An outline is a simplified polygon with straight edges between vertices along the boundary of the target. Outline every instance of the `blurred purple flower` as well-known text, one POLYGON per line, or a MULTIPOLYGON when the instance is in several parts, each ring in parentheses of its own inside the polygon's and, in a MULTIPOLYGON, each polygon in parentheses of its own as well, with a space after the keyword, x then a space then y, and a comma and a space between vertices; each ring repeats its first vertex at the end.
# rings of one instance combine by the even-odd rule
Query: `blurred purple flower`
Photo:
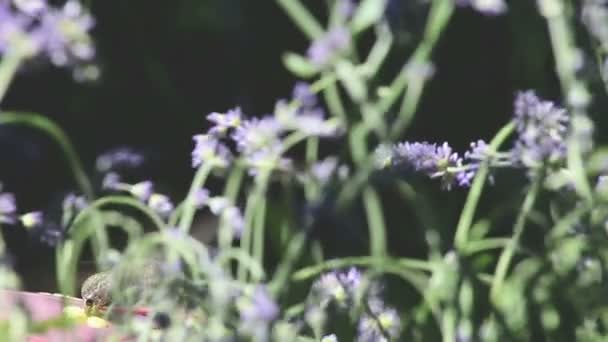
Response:
POLYGON ((282 157, 281 154, 284 151, 278 142, 277 144, 263 148, 253 152, 246 156, 246 162, 249 167, 248 171, 250 175, 254 176, 263 170, 272 170, 276 169, 284 171, 290 170, 292 163, 290 159, 282 157))
POLYGON ((313 107, 317 105, 318 101, 317 97, 312 91, 309 84, 305 82, 299 81, 301 82, 297 82, 292 91, 292 99, 299 101, 302 106, 307 107, 313 107))
POLYGON ((32 212, 31 212, 21 215, 19 219, 22 225, 26 228, 33 228, 39 226, 43 223, 43 216, 42 212, 36 211, 32 212))
POLYGON ((68 0, 61 9, 50 8, 41 16, 39 29, 44 36, 43 49, 54 65, 61 66, 76 64, 85 61, 91 61, 95 55, 95 48, 88 32, 94 25, 94 21, 92 17, 78 1, 74 0, 68 0))
POLYGON ((20 54, 28 55, 32 55, 36 53, 40 47, 40 40, 38 36, 32 34, 29 30, 32 20, 25 16, 12 10, 7 2, 0 3, 0 55, 18 50, 20 54))
POLYGON ((273 117, 267 116, 260 119, 254 118, 245 121, 238 127, 236 129, 231 138, 236 142, 238 150, 246 155, 263 148, 276 144, 279 140, 280 135, 283 131, 283 126, 273 117))
POLYGON ((323 109, 318 107, 299 106, 299 107, 288 104, 285 100, 278 100, 275 106, 275 119, 286 129, 298 131, 308 136, 330 137, 340 135, 343 130, 340 121, 336 119, 325 119, 325 114, 323 109))
POLYGON ((385 307, 383 302, 379 298, 375 298, 369 301, 369 312, 362 315, 359 321, 358 328, 357 342, 386 342, 396 340, 401 332, 401 321, 396 309, 385 307))
POLYGON ((215 167, 225 168, 229 165, 232 158, 232 155, 228 148, 214 136, 207 134, 201 134, 193 136, 195 146, 191 154, 192 158, 192 167, 198 167, 204 163, 206 163, 215 167))
POLYGON ((416 171, 425 173, 432 178, 442 178, 442 188, 450 190, 454 179, 454 174, 448 168, 457 168, 462 166, 462 160, 457 153, 453 152, 451 147, 445 142, 441 145, 433 144, 425 142, 404 142, 395 146, 392 160, 393 164, 402 165, 412 168, 416 171))
POLYGON ((518 135, 518 139, 515 144, 513 151, 514 160, 522 165, 531 169, 535 169, 543 165, 545 162, 552 163, 563 161, 566 156, 566 136, 569 119, 565 109, 557 107, 553 102, 540 100, 533 91, 527 91, 518 93, 515 100, 514 120, 516 125, 518 135))
POLYGON ((223 137, 227 133, 229 129, 238 127, 241 123, 243 115, 240 107, 236 107, 236 108, 228 110, 225 114, 216 112, 210 113, 207 117, 207 119, 215 124, 209 131, 208 134, 219 137, 223 137))
POLYGON ((242 214, 239 208, 232 206, 228 206, 222 213, 222 219, 226 221, 229 226, 232 227, 232 230, 236 238, 240 238, 244 230, 245 222, 242 214))
POLYGON ((129 148, 117 148, 104 153, 96 159, 96 167, 99 172, 105 173, 111 170, 136 168, 142 165, 144 161, 143 155, 129 148))
POLYGON ((73 193, 70 193, 64 198, 62 206, 64 211, 67 210, 71 210, 80 211, 87 207, 88 203, 84 196, 80 196, 73 193))
POLYGON ((203 207, 207 204, 210 198, 210 193, 208 189, 204 188, 199 188, 201 189, 196 190, 194 194, 194 200, 195 206, 199 209, 203 207))
POLYGON ((492 16, 497 15, 503 14, 507 12, 507 3, 503 0, 454 0, 458 6, 469 6, 475 10, 483 14, 492 16))
POLYGON ((347 28, 341 27, 335 27, 326 33, 326 34, 312 42, 307 51, 307 56, 311 63, 320 68, 324 67, 331 62, 331 60, 344 51, 349 47, 351 40, 351 33, 347 28))
POLYGON ((172 203, 168 197, 162 194, 154 193, 149 196, 148 202, 148 206, 153 210, 163 217, 167 217, 173 211, 174 207, 172 203))
POLYGON ((251 297, 249 302, 241 308, 240 312, 242 320, 246 323, 254 324, 268 323, 274 320, 279 315, 279 308, 275 301, 270 297, 264 286, 258 285, 255 289, 253 294, 251 297))
POLYGON ((0 223, 15 224, 15 216, 17 209, 15 196, 11 193, 0 193, 0 223))
POLYGON ((145 201, 149 199, 152 194, 153 190, 153 183, 150 181, 143 181, 137 183, 130 186, 129 187, 128 191, 133 195, 138 198, 142 201, 145 201))
POLYGON ((356 5, 353 0, 338 0, 337 7, 340 16, 347 19, 351 17, 354 12, 356 5))
MULTIPOLYGON (((469 187, 478 170, 480 166, 481 162, 490 158, 488 146, 486 142, 482 140, 478 140, 478 141, 470 143, 470 150, 465 152, 464 158, 467 163, 462 171, 456 173, 456 180, 459 186, 464 187, 469 187)), ((494 177, 490 176, 490 182, 493 182, 493 178, 494 177)))
POLYGON ((120 190, 119 186, 120 182, 120 177, 117 173, 111 172, 105 175, 102 181, 102 187, 103 189, 114 190, 120 190))
POLYGON ((310 172, 314 179, 321 184, 326 184, 330 179, 336 170, 338 166, 338 159, 335 157, 328 157, 312 165, 310 172))
POLYGON ((342 306, 346 306, 352 301, 361 285, 362 279, 361 273, 355 268, 351 268, 347 271, 334 271, 323 274, 314 282, 312 287, 314 292, 319 296, 320 303, 322 307, 326 306, 329 302, 335 301, 342 306))
POLYGON ((44 12, 48 7, 46 0, 13 0, 12 2, 17 9, 21 12, 31 16, 36 16, 44 12))

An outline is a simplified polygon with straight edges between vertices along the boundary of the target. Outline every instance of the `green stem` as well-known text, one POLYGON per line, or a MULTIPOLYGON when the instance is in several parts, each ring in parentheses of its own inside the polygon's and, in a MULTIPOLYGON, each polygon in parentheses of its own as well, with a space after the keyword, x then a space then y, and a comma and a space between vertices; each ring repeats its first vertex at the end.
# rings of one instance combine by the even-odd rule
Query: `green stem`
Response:
POLYGON ((291 279, 294 281, 301 281, 315 277, 322 273, 336 269, 354 266, 371 267, 375 267, 382 265, 383 270, 386 271, 397 269, 419 270, 426 271, 433 271, 433 267, 429 262, 415 259, 405 258, 391 258, 387 257, 383 258, 367 257, 351 257, 327 260, 317 265, 304 268, 293 273, 291 279))
MULTIPOLYGON (((578 96, 590 96, 585 86, 577 77, 576 59, 579 58, 579 52, 575 44, 574 30, 571 26, 566 9, 566 3, 561 0, 539 0, 539 6, 541 13, 546 19, 555 60, 557 73, 559 77, 563 95, 569 100, 575 91, 582 94, 578 96)), ((592 189, 587 178, 580 143, 580 136, 586 128, 580 126, 586 125, 580 122, 585 118, 584 108, 587 104, 573 108, 571 126, 567 143, 568 147, 567 159, 569 168, 573 176, 574 186, 579 194, 590 204, 593 200, 592 189)))
POLYGON ((187 196, 183 203, 182 214, 180 218, 178 227, 182 232, 186 233, 190 230, 195 213, 197 209, 196 207, 195 198, 196 194, 203 186, 206 180, 212 169, 212 165, 208 163, 203 163, 198 169, 195 175, 187 196))
POLYGON ((388 111, 405 88, 408 80, 409 66, 418 65, 425 65, 435 47, 440 36, 451 17, 454 5, 451 0, 434 0, 430 11, 423 39, 411 57, 401 71, 388 88, 389 92, 379 103, 379 109, 382 113, 388 111))
POLYGON ((280 293, 285 290, 285 286, 289 279, 289 276, 297 260, 300 256, 306 245, 307 238, 305 232, 298 232, 292 239, 289 244, 285 255, 278 267, 268 288, 271 294, 272 293, 276 299, 280 293))
POLYGON ((299 0, 277 0, 277 2, 303 33, 311 40, 313 40, 323 35, 324 31, 322 27, 307 9, 303 6, 299 0))
POLYGON ((370 185, 364 189, 363 196, 364 204, 366 212, 369 230, 371 255, 377 258, 381 258, 387 254, 386 249, 386 232, 381 203, 377 193, 370 185))
POLYGON ((0 65, 0 104, 5 96, 7 90, 20 66, 24 58, 22 54, 18 53, 6 53, 2 58, 0 65))
MULTIPOLYGON (((469 232, 474 216, 478 204, 484 187, 486 179, 489 173, 489 161, 485 160, 481 164, 473 182, 462 211, 457 227, 455 235, 455 245, 458 250, 462 250, 466 248, 466 244, 469 236, 469 232)), ((499 131, 492 140, 489 146, 489 151, 496 151, 513 131, 515 127, 514 123, 510 122, 499 131)))
POLYGON ((265 231, 266 207, 267 205, 266 200, 263 195, 258 197, 256 212, 255 214, 254 231, 254 237, 253 241, 252 254, 255 260, 257 260, 259 264, 264 265, 264 249, 265 231))
MULTIPOLYGON (((224 191, 224 197, 231 201, 232 203, 236 203, 236 202, 244 174, 244 170, 243 166, 238 163, 235 163, 226 183, 224 191)), ((232 243, 234 234, 233 228, 225 219, 221 219, 219 231, 219 243, 220 249, 225 249, 230 247, 232 243)))
POLYGON ((515 250, 519 242, 519 240, 524 230, 527 217, 529 213, 532 209, 541 187, 543 176, 537 176, 525 198, 515 224, 513 234, 500 256, 497 265, 494 275, 490 291, 490 296, 493 301, 499 294, 505 278, 515 250))
POLYGON ((110 205, 114 205, 127 206, 137 210, 144 214, 149 219, 150 219, 158 230, 165 230, 165 225, 160 217, 148 207, 138 200, 128 196, 108 196, 100 198, 93 202, 85 209, 78 213, 68 230, 72 227, 80 225, 84 220, 88 219, 90 215, 94 215, 95 212, 105 206, 110 205))
POLYGON ((499 249, 504 247, 509 244, 510 239, 506 238, 487 238, 482 240, 472 241, 468 241, 466 248, 466 253, 469 255, 493 249, 499 249))

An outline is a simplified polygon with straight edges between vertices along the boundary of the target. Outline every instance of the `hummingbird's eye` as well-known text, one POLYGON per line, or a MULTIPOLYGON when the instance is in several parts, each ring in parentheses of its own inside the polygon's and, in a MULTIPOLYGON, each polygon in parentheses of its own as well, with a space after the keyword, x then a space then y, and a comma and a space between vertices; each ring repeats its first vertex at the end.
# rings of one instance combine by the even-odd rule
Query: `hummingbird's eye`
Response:
POLYGON ((94 302, 93 299, 89 298, 85 300, 85 305, 88 307, 93 306, 94 302))

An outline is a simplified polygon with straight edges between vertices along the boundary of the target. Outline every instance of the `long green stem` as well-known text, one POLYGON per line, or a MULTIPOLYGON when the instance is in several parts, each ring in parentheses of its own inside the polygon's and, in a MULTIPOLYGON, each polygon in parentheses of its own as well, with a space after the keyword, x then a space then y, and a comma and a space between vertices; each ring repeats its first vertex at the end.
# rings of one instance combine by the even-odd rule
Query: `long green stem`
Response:
POLYGON ((515 250, 518 244, 525 227, 525 223, 528 215, 532 209, 541 186, 543 177, 541 176, 537 176, 525 198, 515 224, 513 234, 505 248, 503 250, 499 258, 492 282, 490 293, 491 300, 495 300, 497 295, 499 294, 505 278, 515 250))
POLYGON ((303 32, 308 38, 312 40, 320 37, 323 33, 323 28, 306 8, 302 4, 299 0, 277 0, 277 2, 284 10, 287 14, 293 21, 303 32))
POLYGON ((538 0, 539 7, 548 24, 549 33, 554 55, 557 73, 559 77, 563 94, 568 100, 572 109, 571 127, 567 143, 568 147, 568 167, 572 173, 574 186, 579 194, 589 203, 593 201, 592 190, 586 175, 581 146, 581 136, 588 138, 584 121, 587 120, 584 110, 588 103, 588 99, 578 103, 573 102, 572 99, 590 97, 585 85, 577 77, 577 61, 580 53, 575 43, 574 29, 569 21, 566 2, 562 0, 538 0))
POLYGON ((354 257, 349 257, 347 258, 333 259, 327 260, 317 265, 304 268, 293 273, 291 279, 294 281, 301 281, 315 277, 324 272, 332 270, 351 266, 374 267, 383 264, 383 269, 387 270, 395 267, 403 269, 429 271, 433 271, 433 267, 429 262, 415 259, 405 258, 396 258, 354 257))
POLYGON ((194 216, 197 209, 196 207, 195 198, 196 194, 203 186, 206 180, 212 169, 212 165, 208 163, 203 163, 198 169, 195 175, 190 188, 187 196, 183 204, 182 213, 180 218, 178 228, 183 232, 187 233, 191 227, 194 216))
POLYGON ((369 229, 370 245, 371 255, 377 258, 380 258, 386 255, 386 232, 381 203, 377 193, 370 185, 364 189, 363 196, 364 204, 366 212, 369 229))
MULTIPOLYGON (((458 223, 455 235, 455 245, 458 250, 463 250, 466 246, 469 235, 469 231, 474 217, 475 211, 479 202, 489 171, 489 161, 482 162, 476 175, 468 195, 458 223)), ((512 121, 501 129, 492 140, 489 146, 490 151, 496 151, 513 131, 515 127, 512 121)))

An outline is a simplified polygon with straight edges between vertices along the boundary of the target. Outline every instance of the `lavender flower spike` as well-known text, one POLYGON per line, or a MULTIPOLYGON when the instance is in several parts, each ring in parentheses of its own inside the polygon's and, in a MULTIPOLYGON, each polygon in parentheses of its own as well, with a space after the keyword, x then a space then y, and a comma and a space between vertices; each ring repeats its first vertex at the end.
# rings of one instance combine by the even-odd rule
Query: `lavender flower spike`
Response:
POLYGON ((311 63, 321 68, 326 66, 333 59, 347 49, 350 44, 351 36, 349 30, 343 27, 335 27, 329 31, 323 36, 312 42, 312 43, 307 51, 307 56, 311 63))
POLYGON ((15 197, 12 193, 0 193, 0 223, 5 223, 12 224, 16 222, 14 216, 17 210, 16 202, 15 197))
POLYGON ((515 107, 514 119, 518 135, 518 139, 513 150, 513 158, 522 165, 531 169, 535 169, 546 163, 553 164, 561 162, 566 158, 566 136, 569 119, 565 109, 558 107, 553 102, 541 100, 533 91, 525 91, 517 94, 514 107, 515 107))
POLYGON ((235 128, 241 125, 243 115, 241 109, 238 107, 227 111, 225 114, 216 112, 210 113, 207 117, 207 119, 215 124, 208 132, 211 135, 221 137, 227 133, 230 128, 235 128))
POLYGON ((224 168, 228 166, 232 158, 232 156, 228 148, 223 144, 214 136, 207 134, 201 134, 193 136, 195 146, 191 154, 192 156, 192 166, 197 167, 204 163, 208 163, 216 167, 224 168))

